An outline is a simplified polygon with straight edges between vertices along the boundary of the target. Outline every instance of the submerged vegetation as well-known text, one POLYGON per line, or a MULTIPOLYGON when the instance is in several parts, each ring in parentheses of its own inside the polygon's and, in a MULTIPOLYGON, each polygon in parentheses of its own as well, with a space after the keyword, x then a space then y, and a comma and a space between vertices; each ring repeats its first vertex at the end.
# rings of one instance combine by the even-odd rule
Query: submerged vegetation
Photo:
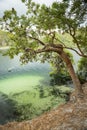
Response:
POLYGON ((24 91, 17 93, 7 95, 2 93, 0 93, 0 98, 2 99, 2 103, 0 100, 0 115, 3 114, 3 118, 0 119, 0 124, 5 124, 6 122, 13 121, 17 121, 28 120, 38 116, 45 112, 57 107, 59 105, 69 100, 69 96, 71 89, 69 87, 61 86, 60 87, 58 86, 50 87, 52 86, 39 86, 41 85, 37 86, 31 91, 24 91))

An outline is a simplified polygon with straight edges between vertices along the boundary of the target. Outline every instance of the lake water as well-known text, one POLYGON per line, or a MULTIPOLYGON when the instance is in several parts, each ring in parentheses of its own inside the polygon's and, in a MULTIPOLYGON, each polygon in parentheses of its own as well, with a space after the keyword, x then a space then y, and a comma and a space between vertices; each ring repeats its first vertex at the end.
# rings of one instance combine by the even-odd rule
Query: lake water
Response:
MULTIPOLYGON (((21 63, 19 61, 19 57, 17 56, 16 55, 14 59, 11 59, 7 56, 2 56, 0 53, 0 124, 4 124, 15 119, 13 116, 15 106, 14 102, 16 101, 20 106, 21 102, 23 103, 27 103, 27 105, 30 101, 31 99, 32 101, 35 106, 36 103, 38 107, 41 107, 41 103, 42 103, 42 107, 43 109, 46 105, 43 106, 43 105, 47 100, 47 103, 50 102, 51 99, 50 98, 48 102, 48 100, 44 98, 41 99, 37 98, 37 100, 35 100, 37 96, 33 99, 32 98, 31 94, 30 96, 29 93, 30 92, 32 93, 36 92, 36 86, 41 85, 45 86, 44 87, 49 85, 50 80, 49 73, 51 70, 50 65, 47 63, 41 64, 43 63, 37 62, 29 63, 25 65, 21 65, 21 63), (14 94, 18 94, 18 98, 16 95, 16 99, 14 96, 10 96, 14 94), (26 90, 28 93, 28 94, 26 94, 26 90)), ((76 54, 74 54, 75 56, 75 62, 74 66, 76 69, 76 65, 78 61, 79 57, 76 57, 76 54)))
MULTIPOLYGON (((31 88, 34 87, 37 85, 45 85, 49 84, 50 77, 49 76, 49 72, 51 71, 50 66, 48 63, 43 63, 45 64, 38 62, 32 62, 34 63, 29 62, 29 63, 25 65, 21 65, 21 63, 19 61, 19 56, 15 56, 15 58, 13 59, 11 59, 7 56, 2 56, 2 54, 0 54, 0 91, 6 93, 6 94, 13 93, 21 91, 33 89, 31 88)), ((78 61, 80 58, 75 52, 71 51, 73 53, 75 64, 74 63, 74 68, 77 69, 77 65, 78 61)))
POLYGON ((31 62, 25 65, 21 65, 21 63, 19 61, 19 57, 17 56, 16 55, 14 59, 11 59, 7 56, 2 56, 2 54, 0 54, 0 91, 5 93, 7 94, 21 91, 33 89, 31 88, 33 87, 40 84, 45 84, 43 85, 49 84, 49 82, 50 76, 49 78, 50 67, 48 63, 45 63, 43 64, 39 62, 35 62, 31 63, 31 62))
MULTIPOLYGON (((36 105, 39 106, 40 102, 39 105, 37 100, 41 100, 38 98, 35 98, 38 97, 39 96, 37 91, 39 91, 40 90, 35 91, 39 84, 40 85, 44 86, 44 87, 49 85, 50 77, 49 78, 50 67, 48 63, 45 63, 43 64, 39 62, 35 62, 31 63, 31 62, 25 65, 21 65, 21 63, 19 61, 19 56, 15 56, 15 58, 13 59, 11 59, 7 56, 2 56, 2 54, 0 54, 0 124, 4 124, 11 121, 15 120, 15 117, 14 112, 17 105, 24 104, 29 104, 31 101, 34 106, 35 104, 34 100, 36 101, 36 105), (16 94, 17 96, 15 97, 12 95, 16 94), (33 98, 33 95, 37 95, 35 96, 37 97, 33 98)), ((45 99, 43 99, 43 102, 41 99, 42 104, 45 104, 43 103, 45 99)))

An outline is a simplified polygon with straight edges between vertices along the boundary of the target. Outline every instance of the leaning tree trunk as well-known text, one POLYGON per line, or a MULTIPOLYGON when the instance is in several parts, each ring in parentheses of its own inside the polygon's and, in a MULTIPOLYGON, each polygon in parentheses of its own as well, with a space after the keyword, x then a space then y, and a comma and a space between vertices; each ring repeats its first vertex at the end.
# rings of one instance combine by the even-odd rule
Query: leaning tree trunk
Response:
POLYGON ((37 49, 39 50, 35 52, 37 53, 46 52, 55 52, 59 54, 62 59, 66 64, 67 69, 72 79, 75 89, 77 96, 82 97, 83 95, 83 91, 82 86, 78 77, 75 72, 70 59, 67 54, 63 51, 63 46, 60 44, 56 45, 58 44, 50 44, 50 46, 47 46, 42 49, 37 49))
POLYGON ((62 50, 63 51, 59 54, 62 59, 66 64, 66 66, 71 77, 76 91, 78 97, 79 96, 83 95, 83 93, 82 86, 78 77, 76 74, 71 62, 71 61, 66 53, 62 50))

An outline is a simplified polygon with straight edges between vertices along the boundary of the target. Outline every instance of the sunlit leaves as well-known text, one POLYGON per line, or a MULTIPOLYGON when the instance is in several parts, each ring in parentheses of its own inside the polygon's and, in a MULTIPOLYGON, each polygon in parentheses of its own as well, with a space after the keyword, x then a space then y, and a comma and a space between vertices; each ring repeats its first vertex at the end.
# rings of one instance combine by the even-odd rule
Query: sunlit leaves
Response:
MULTIPOLYGON (((26 5, 27 9, 26 15, 17 16, 17 13, 13 7, 12 10, 8 11, 5 11, 3 18, 3 19, 8 26, 8 31, 10 31, 13 35, 13 37, 11 37, 12 44, 12 48, 14 48, 14 54, 11 50, 12 54, 12 55, 17 54, 18 54, 18 51, 25 54, 22 57, 23 61, 25 55, 25 59, 29 60, 35 57, 36 58, 35 54, 33 52, 38 49, 43 47, 42 43, 41 45, 40 42, 40 40, 45 43, 44 44, 48 45, 48 44, 50 45, 54 43, 57 44, 59 43, 64 45, 60 39, 58 39, 59 34, 60 32, 58 31, 59 29, 64 32, 66 32, 70 35, 72 36, 73 40, 72 44, 78 42, 79 42, 79 46, 83 49, 82 50, 86 52, 87 49, 85 49, 87 45, 87 34, 84 27, 84 29, 81 29, 80 25, 82 22, 83 21, 79 21, 83 19, 84 15, 86 12, 87 11, 82 9, 83 5, 82 6, 81 1, 79 0, 81 2, 74 1, 71 2, 71 6, 69 6, 70 2, 70 0, 59 2, 55 2, 49 7, 43 4, 43 5, 36 4, 36 3, 31 0, 22 0, 22 2, 26 5), (29 48, 33 50, 31 51, 26 52, 26 48, 29 49, 29 48), (82 10, 84 14, 81 16, 81 12, 80 9, 82 10), (77 16, 80 16, 83 17, 81 18, 77 16), (74 39, 76 38, 77 40, 74 39)), ((42 53, 43 61, 48 58, 50 58, 48 54, 46 54, 46 55, 42 53)), ((64 39, 63 34, 62 36, 63 38, 61 39, 64 39)), ((67 42, 64 40, 63 40, 63 42, 67 42)), ((68 42, 70 42, 69 39, 68 42)), ((66 46, 68 46, 67 43, 66 46)))

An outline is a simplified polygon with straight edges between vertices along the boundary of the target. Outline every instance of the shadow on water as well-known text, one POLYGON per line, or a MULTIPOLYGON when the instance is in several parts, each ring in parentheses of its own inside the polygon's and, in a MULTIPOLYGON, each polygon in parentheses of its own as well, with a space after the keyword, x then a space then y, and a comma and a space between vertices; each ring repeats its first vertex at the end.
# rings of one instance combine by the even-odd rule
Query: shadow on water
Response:
POLYGON ((16 104, 16 101, 14 101, 8 97, 9 96, 1 92, 0 93, 0 124, 4 124, 10 121, 14 121, 16 117, 15 118, 14 112, 16 104))
MULTIPOLYGON (((35 98, 40 95, 41 95, 41 97, 38 98, 42 98, 42 91, 40 93, 39 90, 40 90, 39 86, 35 86, 39 89, 37 90, 39 93, 39 95, 36 95, 36 92, 33 92, 33 93, 29 91, 23 91, 21 92, 8 95, 4 94, 5 93, 0 92, 0 124, 4 125, 5 124, 9 122, 16 121, 28 120, 33 118, 33 117, 37 116, 37 110, 39 111, 43 111, 42 110, 38 110, 38 108, 36 111, 36 107, 35 109, 33 102, 30 102, 29 98, 35 98), (25 103, 21 103, 21 104, 14 100, 17 98, 21 98, 20 97, 26 98, 28 101, 27 103, 23 102, 25 103)), ((44 90, 44 86, 43 88, 44 90)), ((44 91, 43 89, 43 93, 44 91)))

